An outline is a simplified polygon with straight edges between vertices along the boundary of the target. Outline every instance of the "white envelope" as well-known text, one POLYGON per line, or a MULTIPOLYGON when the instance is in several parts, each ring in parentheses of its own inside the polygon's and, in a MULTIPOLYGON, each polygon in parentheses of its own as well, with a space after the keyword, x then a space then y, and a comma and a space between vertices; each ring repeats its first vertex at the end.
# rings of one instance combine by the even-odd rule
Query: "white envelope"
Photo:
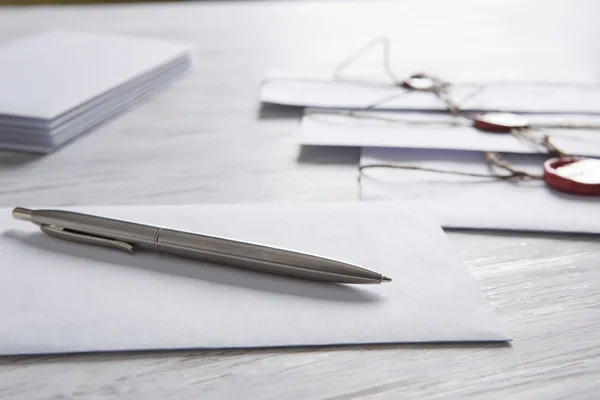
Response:
MULTIPOLYGON (((575 195, 554 190, 543 181, 511 182, 485 178, 478 178, 415 170, 380 168, 371 168, 362 170, 360 182, 361 199, 367 201, 396 200, 419 205, 427 209, 443 227, 545 232, 600 234, 600 197, 575 195)), ((490 174, 491 170, 484 153, 462 151, 378 148, 362 148, 360 165, 387 163, 418 166, 471 173, 490 174)), ((547 155, 506 154, 501 157, 517 168, 539 174, 543 172, 542 165, 547 155)))
POLYGON ((329 203, 316 205, 306 204, 194 206, 84 207, 72 210, 149 223, 318 254, 358 264, 390 276, 393 282, 379 285, 338 285, 305 281, 154 254, 133 254, 63 241, 45 236, 33 224, 11 219, 9 208, 0 210, 0 275, 0 354, 13 354, 158 349, 291 346, 372 343, 469 341, 504 341, 510 338, 465 267, 455 255, 438 225, 417 209, 399 204, 329 203))
POLYGON ((22 117, 8 116, 0 117, 0 129, 5 129, 13 127, 25 128, 27 132, 32 133, 39 132, 45 134, 49 132, 54 133, 61 128, 77 119, 83 119, 88 115, 99 107, 109 102, 113 102, 117 101, 122 97, 139 90, 143 87, 151 85, 159 85, 172 79, 177 72, 181 73, 187 71, 191 65, 191 60, 187 57, 182 57, 132 80, 125 82, 114 89, 106 92, 72 109, 56 118, 48 120, 22 117))
POLYGON ((97 125, 137 104, 149 96, 165 88, 189 69, 188 63, 183 63, 157 76, 156 80, 148 82, 138 82, 135 88, 113 94, 97 104, 89 111, 71 118, 55 129, 48 131, 41 130, 37 132, 28 128, 11 128, 6 130, 12 133, 2 134, 2 127, 0 122, 0 148, 12 150, 17 150, 42 153, 47 153, 80 134, 89 130, 97 125))
MULTIPOLYGON (((357 77, 347 80, 334 80, 333 74, 310 75, 272 70, 268 70, 265 74, 260 90, 260 98, 261 102, 293 106, 356 109, 367 107, 384 99, 389 99, 376 108, 384 110, 445 110, 444 104, 431 93, 407 90, 393 84, 387 80, 370 76, 357 77)), ((466 110, 480 110, 513 112, 582 113, 600 113, 600 83, 595 81, 585 83, 577 82, 572 84, 566 83, 500 82, 464 83, 452 85, 449 90, 450 97, 461 107, 466 110)))
POLYGON ((68 31, 50 31, 12 41, 0 46, 0 109, 0 149, 7 149, 47 153, 71 139, 143 100, 151 94, 164 87, 189 69, 193 62, 190 53, 191 47, 186 44, 118 35, 68 31))
POLYGON ((191 48, 189 45, 160 40, 99 33, 66 31, 49 31, 9 42, 0 46, 0 115, 18 116, 46 120, 52 120, 69 111, 125 83, 174 61, 188 56, 191 48))
MULTIPOLYGON (((523 138, 518 138, 510 134, 484 132, 474 128, 471 122, 446 113, 360 112, 353 116, 311 109, 303 116, 301 130, 297 139, 301 144, 315 145, 369 147, 389 147, 435 149, 465 150, 525 153, 542 153, 548 151, 543 147, 523 138)), ((541 139, 545 135, 550 135, 553 144, 567 154, 600 157, 600 129, 563 129, 552 128, 534 130, 524 133, 541 139)), ((523 116, 531 124, 586 124, 600 127, 600 115, 570 114, 528 114, 523 116)))

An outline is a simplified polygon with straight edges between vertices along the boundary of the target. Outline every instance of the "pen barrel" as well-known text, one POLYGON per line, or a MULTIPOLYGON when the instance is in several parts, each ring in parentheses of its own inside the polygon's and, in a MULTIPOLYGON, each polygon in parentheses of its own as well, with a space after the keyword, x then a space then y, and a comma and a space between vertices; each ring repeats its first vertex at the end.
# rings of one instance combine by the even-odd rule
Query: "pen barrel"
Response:
POLYGON ((303 279, 327 282, 361 284, 373 284, 391 280, 374 271, 344 262, 309 254, 274 247, 152 226, 102 217, 59 210, 31 210, 17 207, 13 212, 14 218, 27 220, 41 226, 42 230, 49 235, 68 240, 114 248, 130 252, 134 249, 143 249, 176 256, 190 258, 260 272, 303 279))
POLYGON ((318 281, 341 283, 364 284, 380 283, 382 279, 381 275, 373 271, 346 263, 325 258, 271 247, 210 236, 201 235, 168 229, 161 229, 156 240, 156 250, 160 253, 206 261, 258 272, 318 281))

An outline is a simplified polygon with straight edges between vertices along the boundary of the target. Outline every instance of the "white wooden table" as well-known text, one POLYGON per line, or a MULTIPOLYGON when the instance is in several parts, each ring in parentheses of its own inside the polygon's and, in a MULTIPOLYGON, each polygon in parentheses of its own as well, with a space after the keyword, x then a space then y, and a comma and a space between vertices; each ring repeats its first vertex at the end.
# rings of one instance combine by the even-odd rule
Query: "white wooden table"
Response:
MULTIPOLYGON (((188 40, 197 44, 199 59, 196 71, 166 92, 46 157, 0 152, 0 206, 100 204, 178 204, 182 203, 357 200, 357 149, 298 148, 291 137, 298 124, 298 111, 270 107, 261 109, 256 97, 261 74, 266 67, 277 66, 288 69, 329 68, 351 51, 377 35, 389 35, 395 46, 394 66, 398 75, 426 70, 450 80, 518 79, 529 80, 600 80, 599 2, 578 0, 525 2, 517 0, 469 1, 297 1, 215 2, 155 5, 38 7, 0 9, 0 41, 46 28, 88 29, 188 40)), ((116 398, 121 399, 389 399, 412 398, 599 398, 600 382, 600 243, 598 238, 450 232, 450 239, 515 339, 511 345, 409 345, 327 348, 161 352, 15 357, 0 357, 0 399, 116 398)))

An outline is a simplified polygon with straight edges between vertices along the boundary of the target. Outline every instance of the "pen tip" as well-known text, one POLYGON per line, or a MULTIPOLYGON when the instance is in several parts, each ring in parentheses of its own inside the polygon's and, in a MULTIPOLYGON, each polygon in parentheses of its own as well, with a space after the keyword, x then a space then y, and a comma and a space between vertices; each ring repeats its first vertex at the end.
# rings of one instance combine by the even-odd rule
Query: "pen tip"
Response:
POLYGON ((391 282, 392 280, 392 279, 386 276, 383 276, 382 274, 381 281, 382 282, 391 282))

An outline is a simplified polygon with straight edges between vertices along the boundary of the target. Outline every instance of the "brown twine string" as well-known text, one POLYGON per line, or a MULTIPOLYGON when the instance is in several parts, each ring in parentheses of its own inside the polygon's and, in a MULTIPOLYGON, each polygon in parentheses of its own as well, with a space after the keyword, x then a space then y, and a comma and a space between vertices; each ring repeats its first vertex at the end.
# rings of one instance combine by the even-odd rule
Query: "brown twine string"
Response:
POLYGON ((379 37, 374 39, 354 52, 352 53, 337 66, 334 71, 334 79, 340 80, 342 71, 352 64, 363 54, 370 49, 381 43, 383 48, 383 66, 386 74, 395 86, 399 81, 392 71, 389 58, 391 50, 390 41, 388 37, 379 37))
MULTIPOLYGON (((334 71, 334 80, 345 81, 343 82, 372 86, 380 86, 381 84, 376 82, 360 79, 352 79, 342 78, 342 71, 352 64, 363 54, 371 48, 381 43, 383 47, 383 64, 385 72, 394 86, 400 87, 404 87, 402 81, 396 77, 392 70, 390 61, 391 47, 390 41, 388 37, 377 37, 351 54, 339 64, 334 71)), ((545 81, 536 81, 527 83, 537 85, 567 87, 572 87, 584 89, 600 87, 600 83, 594 84, 587 82, 567 82, 545 81)), ((262 84, 281 81, 325 83, 330 83, 330 80, 321 78, 309 78, 305 77, 299 78, 287 77, 289 78, 280 77, 278 78, 266 78, 262 80, 262 84)), ((498 84, 511 85, 511 82, 501 81, 489 82, 489 84, 498 84)), ((483 90, 485 86, 471 82, 466 84, 476 85, 480 87, 479 91, 483 90)), ((416 74, 415 76, 421 76, 433 79, 433 78, 424 74, 416 74)), ((436 80, 439 84, 448 85, 448 84, 440 80, 436 80)))
MULTIPOLYGON (((321 109, 317 110, 309 109, 304 114, 322 123, 336 123, 325 119, 321 119, 317 117, 322 114, 337 115, 345 115, 360 119, 364 119, 394 123, 400 123, 408 125, 417 125, 415 126, 431 125, 437 123, 449 126, 458 126, 463 125, 458 122, 448 122, 442 121, 438 122, 422 121, 401 120, 390 118, 380 115, 364 115, 360 114, 363 110, 345 110, 321 109)), ((551 136, 545 135, 541 138, 536 137, 527 133, 532 133, 532 129, 523 130, 519 129, 513 129, 508 133, 519 139, 524 140, 537 146, 540 146, 546 149, 546 153, 556 157, 566 157, 568 154, 559 149, 552 141, 551 136)))
MULTIPOLYGON (((412 91, 418 90, 432 93, 443 103, 447 111, 458 117, 473 121, 478 118, 474 115, 466 112, 453 100, 448 92, 450 84, 425 74, 415 74, 410 78, 430 79, 434 84, 430 87, 421 89, 412 87, 406 82, 399 80, 392 71, 390 60, 391 48, 389 38, 379 37, 368 43, 351 54, 337 66, 334 72, 334 79, 341 80, 342 72, 368 50, 380 43, 383 48, 383 56, 382 61, 385 73, 390 79, 393 85, 407 89, 405 92, 394 94, 378 100, 359 111, 370 110, 395 99, 412 91)), ((467 172, 389 163, 377 163, 362 165, 358 168, 361 174, 364 169, 377 168, 388 168, 423 171, 481 178, 488 178, 509 181, 540 180, 544 179, 543 175, 533 174, 516 168, 498 157, 495 153, 486 152, 486 162, 510 173, 506 175, 471 173, 467 172)), ((545 147, 549 153, 562 157, 567 155, 552 143, 550 138, 547 134, 540 140, 528 135, 521 129, 514 129, 509 132, 517 137, 545 147)), ((356 110, 320 110, 319 113, 325 113, 343 115, 349 115, 354 117, 398 122, 400 121, 382 117, 359 115, 356 110)), ((560 124, 554 127, 565 128, 577 128, 600 129, 600 126, 560 124)), ((309 109, 305 114, 310 115, 316 113, 309 109)), ((416 121, 403 121, 409 123, 419 123, 416 121)))
POLYGON ((562 151, 552 143, 551 138, 549 135, 545 135, 543 139, 543 145, 548 149, 549 153, 550 153, 559 157, 565 157, 569 156, 569 155, 562 151))
MULTIPOLYGON (((342 71, 351 65, 367 51, 381 43, 383 50, 382 64, 385 72, 394 86, 403 87, 408 91, 415 90, 427 91, 432 93, 443 102, 447 110, 455 115, 464 117, 470 119, 475 119, 471 116, 460 109, 460 108, 450 97, 447 92, 449 84, 438 79, 421 73, 412 75, 411 78, 423 78, 432 80, 434 84, 431 88, 421 89, 415 89, 407 86, 403 80, 398 79, 392 70, 390 61, 391 47, 389 38, 385 37, 378 37, 352 53, 335 68, 334 75, 334 79, 338 80, 341 79, 342 71)), ((371 109, 390 101, 405 93, 400 93, 378 100, 370 105, 366 106, 365 109, 371 109)))
MULTIPOLYGON (((421 89, 412 87, 405 81, 399 80, 392 71, 390 60, 391 46, 389 38, 385 37, 379 37, 368 43, 351 54, 336 67, 334 74, 335 79, 341 79, 342 71, 351 65, 367 51, 381 43, 383 50, 383 56, 382 60, 384 71, 394 86, 404 87, 407 91, 384 97, 361 109, 361 111, 370 110, 396 99, 412 91, 418 91, 431 92, 443 103, 447 111, 458 117, 473 121, 477 120, 476 115, 465 112, 451 97, 448 91, 450 84, 439 79, 422 73, 412 75, 411 78, 417 78, 430 79, 434 84, 430 87, 421 89)), ((525 129, 513 129, 509 132, 517 138, 526 140, 536 145, 544 147, 549 154, 560 157, 568 156, 552 143, 549 135, 545 135, 541 140, 533 136, 525 134, 525 131, 531 131, 532 127, 525 129)), ((541 124, 535 128, 580 129, 600 129, 600 125, 588 124, 559 124, 555 125, 541 124)), ((356 118, 387 120, 391 122, 399 122, 401 121, 379 117, 359 115, 356 110, 350 110, 347 114, 356 118)), ((333 110, 330 112, 344 114, 344 111, 333 110)), ((409 123, 418 124, 418 122, 410 121, 409 123)))
POLYGON ((520 170, 514 167, 508 163, 498 157, 496 153, 488 152, 486 154, 486 160, 491 164, 506 170, 510 172, 512 177, 518 180, 542 180, 544 179, 543 175, 537 174, 532 174, 526 171, 520 170))
MULTIPOLYGON (((361 111, 370 110, 395 99, 411 91, 419 91, 430 92, 436 96, 444 105, 447 111, 458 117, 473 121, 477 119, 476 115, 465 112, 451 97, 448 92, 450 84, 437 78, 431 77, 423 73, 412 75, 411 78, 430 79, 434 84, 430 87, 420 89, 412 87, 405 81, 399 80, 392 71, 390 60, 391 47, 389 38, 383 37, 378 37, 351 54, 337 66, 334 72, 335 79, 340 79, 343 70, 350 66, 364 53, 376 45, 381 44, 383 48, 383 56, 382 61, 385 72, 394 85, 407 89, 407 91, 382 98, 363 108, 361 111)), ((514 136, 521 139, 527 140, 546 149, 548 153, 560 157, 568 156, 552 143, 549 136, 545 135, 542 140, 540 140, 529 135, 524 134, 523 129, 513 129, 509 132, 514 136)), ((356 110, 351 110, 346 113, 352 117, 369 118, 397 122, 399 121, 383 118, 376 118, 373 116, 360 116, 356 110)), ((337 113, 344 114, 343 111, 335 110, 331 110, 330 113, 337 113)), ((600 129, 600 126, 585 126, 586 128, 595 128, 600 129)), ((571 127, 578 128, 584 126, 575 124, 571 127)), ((558 125, 568 127, 569 124, 558 125)), ((527 131, 532 130, 529 127, 527 131)), ((311 114, 310 110, 307 114, 311 114)))
POLYGON ((555 157, 565 157, 570 156, 558 148, 552 141, 551 137, 548 135, 544 135, 541 139, 537 137, 528 134, 533 130, 531 129, 512 129, 509 133, 515 137, 519 139, 523 139, 532 143, 536 145, 544 147, 547 151, 547 153, 555 157))
POLYGON ((308 109, 304 111, 304 116, 309 116, 313 119, 323 124, 331 124, 340 125, 342 122, 333 121, 329 119, 320 117, 324 114, 329 115, 340 115, 349 116, 357 119, 361 119, 394 123, 405 125, 413 125, 420 126, 425 125, 430 126, 436 124, 446 126, 470 126, 458 120, 452 121, 434 121, 412 120, 401 120, 387 117, 383 115, 366 115, 360 114, 365 110, 348 110, 326 109, 308 109))
MULTIPOLYGON (((373 113, 366 115, 362 114, 369 111, 367 107, 357 110, 325 109, 306 109, 303 114, 323 123, 330 123, 334 121, 323 119, 318 117, 323 114, 334 115, 344 115, 359 119, 387 122, 395 124, 410 125, 432 125, 436 124, 450 126, 473 126, 468 124, 459 122, 459 120, 447 121, 428 121, 392 118, 386 116, 386 113, 373 113)), ((573 124, 574 125, 564 124, 554 126, 549 124, 543 125, 536 124, 534 127, 530 127, 526 129, 513 129, 510 133, 519 138, 524 140, 536 142, 536 144, 543 145, 549 135, 544 135, 543 139, 537 139, 532 136, 526 136, 525 134, 531 132, 538 131, 538 128, 544 128, 571 129, 575 126, 579 129, 595 129, 600 130, 600 125, 595 125, 573 124)), ((398 112, 394 115, 400 115, 398 112)), ((596 141, 591 142, 596 144, 596 141)))
POLYGON ((507 175, 471 173, 462 171, 450 170, 424 167, 413 165, 406 165, 390 163, 377 163, 361 165, 359 168, 359 173, 366 169, 377 168, 386 168, 412 170, 449 174, 472 177, 498 179, 498 180, 513 181, 544 180, 543 175, 529 173, 529 172, 517 169, 508 163, 502 160, 494 153, 488 152, 486 155, 486 161, 491 164, 507 171, 511 173, 507 175))

